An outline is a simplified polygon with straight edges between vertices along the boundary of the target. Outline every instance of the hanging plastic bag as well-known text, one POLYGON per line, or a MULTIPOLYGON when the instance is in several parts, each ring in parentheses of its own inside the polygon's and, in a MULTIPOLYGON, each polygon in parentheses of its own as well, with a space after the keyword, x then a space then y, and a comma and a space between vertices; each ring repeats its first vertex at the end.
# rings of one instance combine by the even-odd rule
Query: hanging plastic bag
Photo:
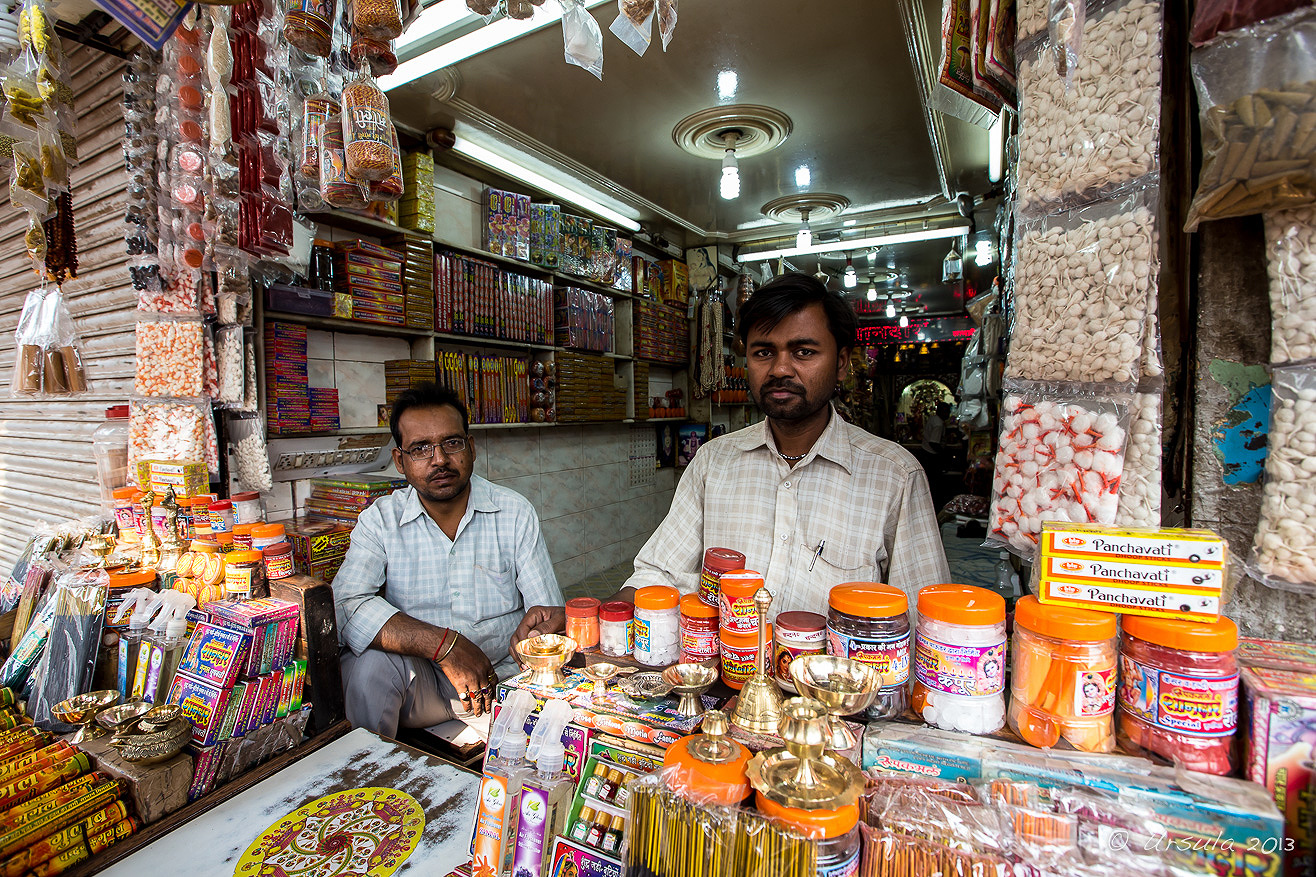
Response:
POLYGON ((1292 362, 1304 362, 1316 358, 1316 274, 1316 207, 1305 207, 1265 214, 1265 223, 1272 327, 1271 362, 1276 365, 1292 362))
POLYGON ((288 44, 308 54, 318 56, 328 56, 331 50, 335 5, 333 0, 286 0, 283 34, 288 44))
POLYGON ((963 258, 954 244, 943 260, 942 267, 942 282, 948 282, 957 281, 962 278, 963 258))
POLYGON ((41 392, 44 355, 37 328, 44 299, 44 288, 29 292, 15 332, 15 361, 10 384, 10 397, 37 396, 41 392))
POLYGON ((1132 399, 1132 414, 1122 476, 1119 487, 1119 500, 1115 523, 1120 527, 1159 528, 1161 523, 1161 506, 1162 438, 1161 419, 1162 393, 1160 387, 1153 384, 1144 392, 1135 393, 1132 399))
POLYGON ((386 42, 400 37, 403 30, 401 9, 397 0, 352 0, 350 8, 351 31, 367 38, 386 42))
POLYGON ((48 191, 42 169, 40 147, 35 139, 30 141, 14 141, 11 146, 13 161, 10 177, 10 196, 13 204, 26 211, 35 219, 43 220, 50 215, 50 204, 48 191))
POLYGON ((603 43, 601 30, 593 17, 585 7, 582 0, 561 0, 564 11, 562 16, 565 60, 570 64, 582 67, 601 81, 603 76, 603 43))
POLYGON ((368 187, 347 172, 344 148, 344 130, 338 114, 326 118, 319 167, 319 196, 327 204, 339 208, 362 209, 368 204, 368 187))
POLYGON ((267 444, 262 419, 259 415, 236 415, 230 417, 228 433, 231 445, 231 460, 233 464, 233 473, 244 490, 267 491, 273 489, 273 480, 269 464, 267 444))
POLYGON ((1316 367, 1292 366, 1273 369, 1271 414, 1260 517, 1247 567, 1251 575, 1268 586, 1308 594, 1316 593, 1316 512, 1313 506, 1310 467, 1311 455, 1305 450, 1316 438, 1316 367))
POLYGON ((163 316, 152 320, 139 320, 136 325, 136 368, 135 391, 138 395, 164 397, 190 397, 203 395, 204 390, 203 375, 204 323, 197 318, 163 316))
POLYGON ((1051 0, 1048 18, 1048 32, 1056 66, 1057 75, 1064 79, 1067 85, 1071 83, 1083 48, 1083 34, 1086 16, 1086 0, 1051 0))
POLYGON ((57 287, 47 293, 45 305, 50 314, 50 339, 46 352, 45 358, 47 371, 62 378, 65 394, 75 395, 88 391, 88 384, 81 356, 81 341, 63 299, 61 290, 57 287))
POLYGON ((218 378, 215 401, 224 405, 237 404, 243 402, 243 373, 245 357, 244 348, 244 332, 241 326, 227 326, 216 330, 216 351, 218 378))
POLYGON ((485 18, 487 23, 497 11, 499 4, 499 0, 466 0, 466 5, 472 12, 485 18))
POLYGON ((341 119, 347 173, 358 180, 369 182, 385 179, 393 173, 400 160, 389 139, 391 120, 388 100, 369 74, 367 66, 363 64, 358 70, 357 76, 343 89, 341 119))
POLYGON ((652 23, 656 10, 655 0, 618 0, 618 14, 610 26, 610 31, 640 56, 644 55, 651 43, 652 23))
POLYGON ((1189 39, 1192 45, 1200 47, 1218 34, 1238 29, 1291 12, 1310 4, 1310 0, 1200 0, 1194 6, 1189 39))
POLYGON ((505 10, 508 18, 514 20, 525 20, 530 19, 533 15, 533 6, 530 0, 505 0, 505 10))
POLYGON ((657 11, 659 32, 661 39, 663 51, 666 52, 675 32, 678 16, 678 0, 658 0, 657 11))

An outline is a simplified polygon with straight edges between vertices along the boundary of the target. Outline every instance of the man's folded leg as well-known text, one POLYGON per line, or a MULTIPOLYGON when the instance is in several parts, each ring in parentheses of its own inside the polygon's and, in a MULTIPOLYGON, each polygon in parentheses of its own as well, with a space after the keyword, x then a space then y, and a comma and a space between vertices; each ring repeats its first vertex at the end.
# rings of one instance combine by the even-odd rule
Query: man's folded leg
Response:
POLYGON ((463 716, 466 711, 449 679, 430 661, 422 658, 391 653, 369 648, 359 656, 344 648, 341 655, 346 717, 354 727, 365 728, 387 738, 396 738, 398 727, 413 728, 428 727, 463 716))

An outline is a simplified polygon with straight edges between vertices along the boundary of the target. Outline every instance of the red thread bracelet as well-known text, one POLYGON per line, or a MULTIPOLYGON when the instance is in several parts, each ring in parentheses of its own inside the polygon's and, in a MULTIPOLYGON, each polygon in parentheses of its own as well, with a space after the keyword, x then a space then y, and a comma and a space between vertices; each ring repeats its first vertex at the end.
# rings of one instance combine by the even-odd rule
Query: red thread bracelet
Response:
POLYGON ((439 663, 441 659, 440 655, 443 651, 445 645, 451 632, 451 629, 444 629, 438 646, 432 659, 433 663, 439 663))

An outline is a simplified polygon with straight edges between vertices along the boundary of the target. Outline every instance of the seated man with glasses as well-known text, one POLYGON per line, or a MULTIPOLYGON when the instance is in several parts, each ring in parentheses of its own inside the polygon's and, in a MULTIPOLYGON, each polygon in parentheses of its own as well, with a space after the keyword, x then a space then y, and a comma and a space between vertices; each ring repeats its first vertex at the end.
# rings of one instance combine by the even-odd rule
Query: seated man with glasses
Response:
POLYGON ((395 466, 410 486, 378 500, 359 517, 345 561, 333 581, 337 619, 345 649, 341 658, 347 717, 352 724, 394 738, 399 727, 425 727, 491 712, 498 678, 493 663, 507 657, 510 644, 541 633, 560 632, 565 626, 563 601, 533 506, 522 496, 472 473, 476 451, 465 406, 454 392, 428 384, 400 395, 393 405, 390 418, 395 466))

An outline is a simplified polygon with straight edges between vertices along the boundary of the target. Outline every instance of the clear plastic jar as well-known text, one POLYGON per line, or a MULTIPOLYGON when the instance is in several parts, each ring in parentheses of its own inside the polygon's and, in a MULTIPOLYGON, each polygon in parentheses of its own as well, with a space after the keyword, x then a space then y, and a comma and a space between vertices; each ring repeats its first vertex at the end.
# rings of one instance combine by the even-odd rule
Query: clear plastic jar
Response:
POLYGON ((878 696, 865 714, 871 719, 888 719, 902 715, 909 705, 908 684, 910 673, 910 627, 908 619, 908 600, 903 591, 883 583, 851 582, 834 586, 829 593, 827 628, 827 654, 873 664, 881 678, 878 696))
POLYGON ((219 500, 209 504, 208 509, 211 533, 231 533, 235 522, 235 517, 232 503, 227 500, 219 500))
POLYGON ((1234 734, 1237 726, 1239 673, 1236 659, 1237 625, 1225 617, 1211 624, 1149 617, 1124 616, 1120 663, 1119 702, 1119 729, 1133 744, 1172 760, 1190 770, 1219 775, 1231 774, 1234 766, 1234 734))
POLYGON ((816 613, 801 611, 790 611, 778 614, 774 624, 772 665, 778 684, 784 689, 794 692, 795 688, 790 676, 790 665, 795 658, 810 655, 826 653, 827 618, 816 613))
POLYGON ((261 550, 286 541, 286 529, 284 524, 255 524, 251 532, 252 540, 252 549, 261 550))
POLYGON ((252 532, 255 525, 253 524, 235 523, 233 529, 234 545, 237 550, 250 550, 254 549, 252 532))
POLYGON ((565 608, 566 620, 566 636, 574 640, 578 649, 592 649, 600 643, 599 614, 600 600, 588 597, 581 597, 567 601, 565 608))
POLYGON ((112 498, 114 518, 119 531, 120 537, 124 541, 134 541, 137 535, 133 527, 133 495, 138 492, 134 487, 122 487, 114 489, 112 498), (131 534, 132 538, 124 538, 131 534))
POLYGON ((264 519, 264 512, 262 506, 260 493, 255 491, 248 491, 233 494, 230 499, 233 507, 235 524, 251 524, 262 523, 264 519))
POLYGON ((664 666, 679 661, 679 593, 675 588, 659 585, 639 589, 635 596, 634 635, 634 657, 638 662, 652 666, 664 666))
POLYGON ((265 581, 263 556, 259 551, 231 551, 226 558, 224 573, 224 588, 227 599, 241 601, 245 601, 257 597, 265 596, 268 590, 265 581))
POLYGON ((1004 687, 1006 652, 1005 601, 1000 595, 979 587, 947 584, 928 586, 920 590, 917 602, 917 627, 915 635, 913 707, 933 727, 976 734, 989 734, 1005 725, 1004 687))
POLYGON ((272 580, 286 578, 294 574, 293 552, 291 545, 285 541, 260 549, 263 559, 267 579, 272 580))
POLYGON ((681 612, 680 621, 681 654, 680 661, 690 663, 699 663, 717 658, 719 653, 718 635, 719 621, 719 614, 718 610, 704 602, 698 594, 687 594, 682 596, 680 604, 681 612))
POLYGON ((713 547, 705 550, 699 589, 699 599, 711 606, 718 606, 720 590, 720 577, 723 573, 744 568, 747 559, 742 553, 726 548, 713 547))
POLYGON ((634 606, 624 601, 611 601, 600 606, 599 611, 599 641, 602 654, 612 657, 620 657, 632 655, 634 648, 633 628, 634 606))
POLYGON ((1117 677, 1116 616, 1109 613, 1042 604, 1032 595, 1021 598, 1016 604, 1012 645, 1011 694, 1008 717, 1011 728, 1025 741, 1040 748, 1051 748, 1063 739, 1079 751, 1110 752, 1115 748, 1113 717, 1117 677))
MULTIPOLYGON (((758 632, 740 633, 722 628, 719 633, 722 681, 729 687, 738 690, 753 676, 757 665, 758 653, 758 632)), ((766 648, 770 657, 773 638, 773 625, 769 622, 766 633, 766 648)))
POLYGON ((114 507, 115 491, 127 484, 128 466, 129 411, 128 405, 117 405, 106 409, 104 422, 93 431, 93 452, 96 463, 97 476, 102 502, 107 511, 114 507))
POLYGON ((851 804, 832 809, 808 810, 781 805, 756 792, 756 807, 763 814, 787 824, 817 844, 816 877, 855 877, 859 873, 862 842, 857 805, 851 804))

